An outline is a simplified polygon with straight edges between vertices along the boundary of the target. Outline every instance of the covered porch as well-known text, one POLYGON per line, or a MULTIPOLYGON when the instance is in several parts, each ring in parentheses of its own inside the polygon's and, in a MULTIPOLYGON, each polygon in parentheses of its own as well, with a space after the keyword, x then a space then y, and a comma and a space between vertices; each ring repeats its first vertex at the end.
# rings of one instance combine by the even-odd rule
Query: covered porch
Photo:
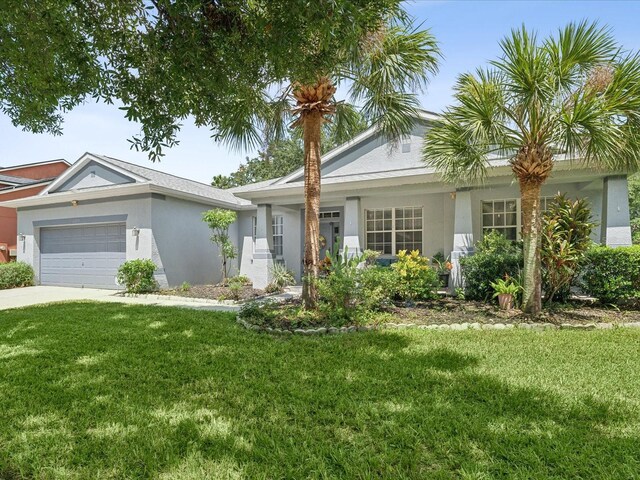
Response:
MULTIPOLYGON (((505 171, 505 176, 493 177, 483 185, 455 187, 417 177, 396 179, 397 185, 357 185, 335 184, 323 185, 322 200, 320 212, 321 258, 336 244, 354 255, 366 249, 378 251, 383 259, 393 259, 399 250, 418 250, 429 258, 440 252, 453 263, 449 288, 462 286, 459 258, 472 253, 474 244, 488 230, 497 230, 513 240, 520 239, 521 213, 518 187, 505 171)), ((271 268, 277 262, 284 264, 300 282, 303 273, 304 213, 301 187, 294 188, 284 185, 277 189, 257 190, 247 195, 257 207, 254 212, 239 212, 240 273, 248 276, 257 288, 264 288, 271 280, 271 268)), ((543 205, 560 191, 573 198, 584 197, 589 199, 594 221, 600 226, 593 232, 593 241, 615 246, 631 244, 626 175, 593 177, 589 172, 572 172, 559 170, 542 190, 543 205)))

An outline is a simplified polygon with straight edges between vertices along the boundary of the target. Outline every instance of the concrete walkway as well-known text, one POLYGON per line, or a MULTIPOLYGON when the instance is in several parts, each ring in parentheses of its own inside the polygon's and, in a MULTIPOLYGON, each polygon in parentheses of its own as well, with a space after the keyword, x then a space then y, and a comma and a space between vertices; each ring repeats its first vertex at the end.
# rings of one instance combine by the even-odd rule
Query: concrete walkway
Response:
POLYGON ((202 310, 233 311, 239 310, 240 305, 226 305, 215 301, 176 297, 164 297, 160 295, 147 295, 136 297, 124 296, 120 293, 112 290, 48 286, 35 286, 16 289, 0 290, 0 310, 57 302, 72 301, 93 301, 162 306, 172 306, 202 310))

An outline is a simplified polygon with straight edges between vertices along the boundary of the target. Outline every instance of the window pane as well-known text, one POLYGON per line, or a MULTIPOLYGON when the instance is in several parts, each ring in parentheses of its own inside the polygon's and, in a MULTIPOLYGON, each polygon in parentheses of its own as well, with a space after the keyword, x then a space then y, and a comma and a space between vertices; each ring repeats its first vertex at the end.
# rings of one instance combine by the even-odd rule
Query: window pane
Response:
POLYGON ((491 214, 484 214, 483 217, 483 226, 486 227, 492 227, 493 225, 493 215, 491 214))
POLYGON ((375 218, 378 219, 382 219, 383 215, 383 211, 381 210, 376 210, 375 213, 375 218))
POLYGON ((392 210, 390 209, 385 209, 384 212, 384 219, 392 219, 392 210))
POLYGON ((373 220, 375 215, 374 211, 370 210, 367 210, 366 212, 366 216, 367 220, 373 220))
POLYGON ((495 214, 494 217, 494 225, 497 226, 504 226, 504 214, 502 213, 498 214, 495 214))
POLYGON ((483 213, 492 213, 493 211, 493 206, 492 202, 488 202, 484 201, 482 203, 482 209, 483 213))
POLYGON ((404 218, 404 209, 401 208, 397 208, 395 209, 396 219, 400 219, 404 218))
POLYGON ((503 201, 495 201, 494 204, 494 212, 504 212, 505 206, 505 202, 503 201))
POLYGON ((392 228, 392 220, 384 220, 384 230, 391 230, 392 228))
POLYGON ((506 216, 506 225, 508 226, 512 226, 517 225, 517 214, 515 213, 507 213, 506 216))
POLYGON ((396 230, 399 230, 403 229, 403 220, 396 217, 395 226, 396 230))
POLYGON ((508 200, 506 203, 506 211, 515 213, 517 210, 517 204, 516 200, 508 200))
POLYGON ((414 228, 417 230, 421 230, 422 228, 422 220, 421 218, 419 219, 415 219, 414 222, 414 228))
POLYGON ((512 240, 515 241, 517 237, 517 230, 514 226, 514 228, 509 228, 505 229, 505 236, 508 240, 512 240))
POLYGON ((413 217, 416 218, 421 218, 422 216, 422 208, 420 207, 413 209, 413 217))

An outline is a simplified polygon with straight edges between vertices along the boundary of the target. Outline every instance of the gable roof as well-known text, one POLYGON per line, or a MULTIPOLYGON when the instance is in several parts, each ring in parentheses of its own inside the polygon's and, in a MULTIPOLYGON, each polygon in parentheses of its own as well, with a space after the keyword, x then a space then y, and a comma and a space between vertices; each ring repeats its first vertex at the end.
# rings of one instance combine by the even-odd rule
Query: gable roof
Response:
POLYGON ((252 207, 250 202, 235 196, 227 190, 222 190, 206 184, 173 175, 103 155, 94 154, 87 152, 76 162, 36 196, 21 200, 12 201, 11 205, 16 207, 52 203, 64 201, 72 197, 76 199, 107 198, 140 193, 157 193, 222 207, 240 209, 244 207, 252 207), (90 162, 95 162, 101 164, 105 167, 131 178, 134 182, 130 183, 98 186, 68 190, 57 192, 56 189, 72 178, 90 162))
POLYGON ((4 175, 0 173, 0 183, 12 185, 24 185, 26 184, 35 182, 34 180, 21 177, 14 176, 8 175, 4 175))

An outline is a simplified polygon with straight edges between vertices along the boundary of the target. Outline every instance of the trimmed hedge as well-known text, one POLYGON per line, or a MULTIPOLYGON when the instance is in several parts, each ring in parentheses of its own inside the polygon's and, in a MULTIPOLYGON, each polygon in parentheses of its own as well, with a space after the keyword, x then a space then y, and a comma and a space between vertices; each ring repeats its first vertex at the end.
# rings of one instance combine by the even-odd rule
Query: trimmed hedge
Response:
POLYGON ((11 263, 0 264, 0 289, 7 289, 16 288, 34 285, 34 272, 32 266, 24 262, 9 262, 11 263))
POLYGON ((614 248, 604 246, 595 246, 587 252, 581 285, 583 292, 598 299, 600 302, 612 304, 630 302, 640 302, 640 245, 614 248))

